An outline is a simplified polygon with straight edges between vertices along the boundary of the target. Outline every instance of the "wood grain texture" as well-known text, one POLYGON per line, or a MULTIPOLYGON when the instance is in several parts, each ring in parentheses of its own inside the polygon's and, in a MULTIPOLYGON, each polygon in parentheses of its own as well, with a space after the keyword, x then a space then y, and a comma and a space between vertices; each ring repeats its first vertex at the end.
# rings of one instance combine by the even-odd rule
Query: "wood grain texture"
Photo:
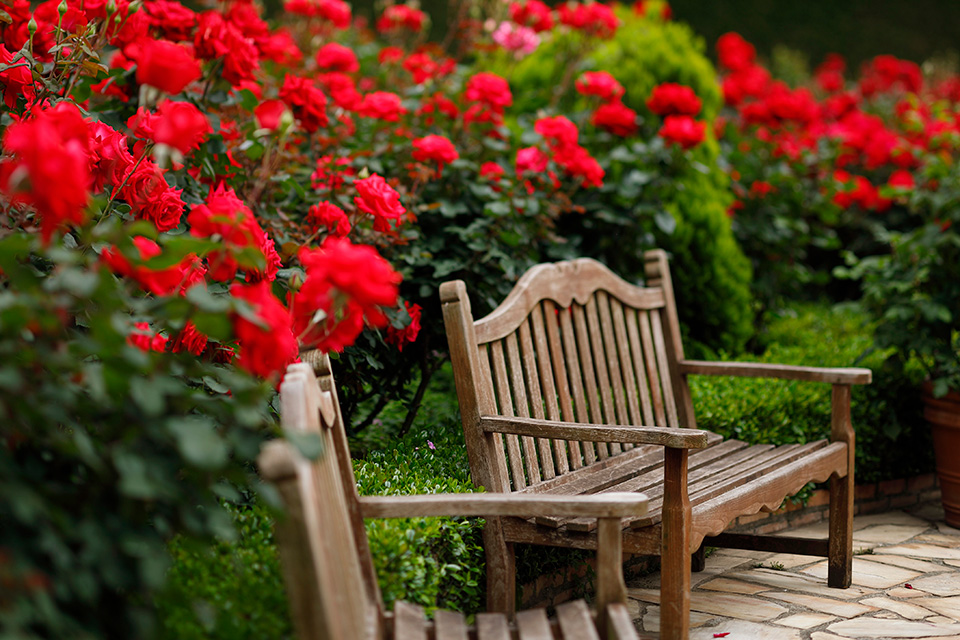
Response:
POLYGON ((582 600, 577 600, 557 606, 557 617, 563 638, 582 640, 601 640, 588 608, 582 600))
POLYGON ((634 625, 629 612, 626 606, 622 604, 613 604, 608 607, 606 627, 607 632, 605 637, 609 640, 639 640, 639 636, 634 625))
POLYGON ((476 634, 477 640, 511 640, 509 627, 506 616, 502 614, 486 612, 476 614, 476 634))
MULTIPOLYGON (((562 307, 568 307, 575 302, 583 306, 596 290, 606 290, 632 307, 645 309, 658 308, 664 305, 662 291, 655 289, 646 289, 627 283, 598 262, 584 258, 562 263, 542 264, 534 267, 527 271, 504 301, 490 314, 476 323, 478 341, 485 342, 500 339, 515 330, 521 321, 527 317, 533 307, 542 300, 551 300, 562 307)), ((445 303, 444 292, 441 288, 441 300, 445 303)))
POLYGON ((534 517, 538 515, 583 516, 598 518, 640 516, 646 512, 648 500, 644 495, 636 493, 607 493, 592 495, 567 496, 563 495, 469 493, 465 494, 429 494, 410 496, 365 496, 360 498, 360 508, 364 518, 397 518, 443 516, 479 517, 486 516, 501 516, 534 517))
POLYGON ((519 637, 520 640, 555 640, 548 617, 544 609, 537 608, 519 612, 516 617, 516 624, 519 637))
POLYGON ((830 479, 828 574, 828 583, 829 587, 846 588, 852 583, 854 486, 855 434, 852 424, 850 407, 851 397, 851 389, 849 385, 834 385, 832 391, 831 440, 845 444, 847 452, 846 468, 835 473, 830 479))
POLYGON ((481 418, 482 430, 489 432, 514 434, 529 436, 587 440, 595 442, 616 442, 638 444, 651 444, 674 448, 700 449, 706 447, 708 443, 707 432, 700 430, 642 426, 602 425, 546 421, 524 418, 485 416, 481 418))
POLYGON ((662 640, 687 640, 689 633, 690 592, 692 511, 687 492, 687 474, 688 452, 683 449, 667 449, 665 453, 664 478, 664 504, 662 513, 661 590, 661 615, 660 632, 662 640))
POLYGON ((869 384, 872 380, 872 370, 863 368, 829 368, 744 362, 717 362, 686 360, 680 363, 680 371, 688 375, 705 375, 759 377, 841 384, 869 384))
POLYGON ((463 613, 455 612, 444 610, 437 610, 434 614, 434 636, 435 640, 469 640, 468 629, 463 613))
POLYGON ((393 616, 394 626, 394 640, 427 640, 427 626, 423 608, 419 605, 403 601, 396 601, 394 608, 393 616))

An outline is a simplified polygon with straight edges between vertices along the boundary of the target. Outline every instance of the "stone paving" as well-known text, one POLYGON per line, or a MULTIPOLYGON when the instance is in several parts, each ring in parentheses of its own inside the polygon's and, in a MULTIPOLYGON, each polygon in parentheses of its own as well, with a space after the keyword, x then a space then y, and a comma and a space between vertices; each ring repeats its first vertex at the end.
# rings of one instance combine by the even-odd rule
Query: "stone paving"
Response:
MULTIPOLYGON (((939 504, 928 503, 910 510, 855 517, 853 587, 843 590, 826 587, 826 560, 816 557, 736 550, 717 550, 707 558, 705 571, 692 575, 691 620, 691 640, 722 638, 729 640, 818 640, 932 638, 939 640, 960 640, 960 530, 945 525, 939 504)), ((636 624, 643 631, 656 632, 659 628, 659 573, 632 581, 628 593, 636 624)), ((784 532, 796 536, 827 538, 826 522, 784 532)))

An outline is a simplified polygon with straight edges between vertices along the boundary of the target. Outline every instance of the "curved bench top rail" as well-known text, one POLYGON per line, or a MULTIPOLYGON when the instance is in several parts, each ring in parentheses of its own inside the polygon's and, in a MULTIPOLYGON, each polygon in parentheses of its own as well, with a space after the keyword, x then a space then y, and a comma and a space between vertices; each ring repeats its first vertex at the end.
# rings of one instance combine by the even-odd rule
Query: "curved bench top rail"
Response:
POLYGON ((529 315, 534 307, 544 300, 552 300, 564 309, 574 302, 584 306, 596 291, 605 291, 626 305, 638 309, 656 309, 666 305, 662 289, 641 287, 625 281, 596 260, 588 258, 581 258, 570 261, 539 265, 526 272, 503 302, 489 314, 475 322, 475 330, 478 343, 482 344, 501 339, 514 332, 529 315))

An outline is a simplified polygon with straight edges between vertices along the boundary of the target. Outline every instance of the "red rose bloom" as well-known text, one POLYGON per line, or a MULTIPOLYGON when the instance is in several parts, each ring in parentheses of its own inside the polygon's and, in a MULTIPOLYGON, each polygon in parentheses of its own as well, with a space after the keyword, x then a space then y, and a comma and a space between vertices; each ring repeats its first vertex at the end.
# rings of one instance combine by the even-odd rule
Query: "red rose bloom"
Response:
POLYGON ((231 295, 248 303, 252 306, 257 317, 263 325, 250 321, 240 314, 234 314, 232 318, 240 349, 238 365, 246 370, 256 375, 266 378, 281 372, 296 359, 298 352, 298 343, 291 329, 291 320, 288 311, 272 293, 269 283, 259 282, 254 284, 233 283, 230 288, 231 295))
POLYGON ((405 5, 393 5, 386 8, 376 24, 376 29, 382 33, 386 33, 398 30, 407 30, 415 32, 421 31, 424 25, 426 16, 422 11, 405 5))
POLYGON ((131 206, 132 214, 139 219, 152 221, 159 231, 168 231, 175 228, 179 225, 184 206, 181 197, 182 190, 170 187, 164 177, 164 172, 155 164, 148 160, 142 162, 127 178, 119 195, 131 206))
POLYGON ((389 186, 382 176, 374 174, 367 178, 358 180, 353 184, 359 195, 353 199, 360 210, 374 216, 374 229, 383 232, 387 232, 391 230, 388 220, 394 220, 397 225, 406 211, 400 202, 399 193, 389 186))
POLYGON ((0 164, 0 189, 15 203, 24 203, 34 207, 39 217, 42 239, 47 243, 55 230, 68 222, 79 224, 83 222, 91 184, 90 161, 90 136, 87 124, 74 104, 60 101, 55 107, 37 112, 33 117, 10 124, 3 136, 3 149, 12 157, 0 164))
MULTIPOLYGON (((0 82, 3 86, 4 102, 9 109, 15 109, 18 97, 23 96, 28 102, 32 102, 35 96, 35 88, 33 78, 29 69, 24 66, 4 69, 0 74, 0 82)), ((13 54, 0 44, 0 65, 12 65, 13 54)))
POLYGON ((442 136, 436 135, 429 135, 413 141, 414 152, 412 157, 419 162, 435 161, 438 166, 438 173, 442 171, 443 167, 448 164, 459 158, 459 154, 450 140, 442 136))
POLYGON ((907 192, 914 190, 916 185, 914 177, 910 172, 903 169, 898 169, 892 173, 888 181, 888 185, 892 188, 907 192))
POLYGON ((165 40, 152 40, 148 39, 141 42, 136 59, 137 63, 136 78, 138 83, 151 85, 169 94, 179 94, 187 85, 201 77, 201 71, 199 63, 184 46, 165 40))
POLYGON ((570 176, 580 178, 584 187, 601 187, 603 183, 604 171, 597 161, 582 147, 575 145, 554 156, 554 161, 564 168, 565 172, 570 176))
POLYGON ((313 188, 318 190, 325 189, 333 190, 338 189, 344 184, 344 176, 351 176, 355 175, 354 169, 350 166, 351 160, 345 157, 334 158, 332 155, 325 155, 318 158, 315 170, 311 177, 311 184, 313 188))
POLYGON ((624 88, 612 75, 605 71, 589 72, 589 71, 582 74, 577 80, 575 84, 576 90, 583 95, 590 95, 597 96, 606 101, 612 101, 618 99, 624 95, 624 88))
POLYGON ((320 202, 319 204, 311 206, 308 212, 308 220, 314 227, 314 232, 318 231, 320 227, 326 227, 334 235, 340 237, 345 237, 351 232, 351 225, 347 216, 343 210, 330 202, 320 202))
POLYGON ((291 296, 291 312, 294 328, 302 344, 314 346, 324 351, 339 351, 353 343, 366 323, 373 327, 384 327, 388 321, 380 308, 396 306, 400 277, 372 246, 353 245, 346 238, 328 237, 319 249, 300 249, 299 258, 306 272, 306 277, 300 289, 291 296), (347 301, 337 306, 336 300, 347 301))
POLYGON ((516 160, 516 171, 518 175, 522 175, 527 172, 540 173, 546 170, 549 157, 537 147, 528 147, 518 150, 516 160))
POLYGON ((592 114, 591 121, 594 126, 601 128, 615 135, 624 137, 632 135, 637 131, 637 112, 618 101, 614 101, 608 104, 602 105, 592 114))
POLYGON ((495 162, 486 162, 479 168, 479 173, 480 177, 493 182, 499 181, 505 175, 505 171, 502 166, 501 166, 495 162))
POLYGON ((700 111, 702 105, 701 101, 690 87, 674 83, 663 83, 654 88, 650 97, 646 102, 647 106, 652 112, 662 116, 671 115, 681 115, 696 116, 700 111))
POLYGON ((134 160, 127 145, 127 137, 113 129, 108 125, 100 121, 88 122, 90 135, 91 155, 91 166, 94 182, 93 187, 94 191, 102 191, 105 185, 117 186, 122 183, 124 177, 134 164, 134 160))
POLYGON ((468 81, 466 86, 465 97, 467 101, 480 103, 499 113, 512 104, 512 95, 509 85, 505 79, 493 73, 487 72, 480 72, 471 77, 468 81))
POLYGON ((335 27, 339 29, 344 29, 349 27, 352 18, 350 5, 342 0, 318 0, 315 11, 315 15, 329 22, 335 27))
POLYGON ((349 76, 343 73, 335 72, 319 74, 316 79, 329 95, 335 104, 339 107, 347 111, 354 111, 361 102, 363 98, 356 88, 355 81, 349 76))
POLYGON ((326 44, 319 49, 315 58, 318 67, 326 70, 347 73, 352 73, 359 70, 359 63, 355 54, 351 49, 340 44, 331 42, 326 44))
POLYGON ((664 118, 664 123, 658 133, 668 144, 676 144, 685 149, 691 148, 701 143, 705 137, 706 123, 695 121, 692 117, 684 115, 671 115, 664 118))
POLYGON ((160 32, 164 38, 173 41, 189 40, 197 21, 197 17, 195 12, 179 2, 168 0, 153 0, 143 4, 143 9, 150 18, 150 23, 152 27, 160 32))
POLYGON ((264 129, 275 130, 279 128, 281 119, 284 113, 288 110, 285 104, 282 100, 274 99, 262 102, 257 105, 254 110, 254 114, 260 127, 264 129))
POLYGON ((509 8, 511 20, 517 24, 527 26, 538 32, 548 31, 553 28, 553 19, 551 10, 547 5, 539 0, 527 0, 524 2, 512 2, 509 8))
POLYGON ((131 118, 131 128, 136 130, 138 137, 150 137, 157 143, 169 146, 184 154, 197 149, 212 131, 212 127, 204 114, 193 103, 164 100, 159 104, 155 114, 151 114, 141 107, 135 116, 131 118), (141 126, 146 128, 141 130, 141 126))
POLYGON ((719 61, 722 66, 734 72, 742 70, 752 65, 756 58, 756 49, 741 36, 733 31, 721 36, 718 40, 716 46, 719 61))
POLYGON ((200 58, 210 60, 223 58, 223 77, 234 86, 254 79, 254 71, 259 68, 259 53, 252 41, 243 34, 239 27, 225 20, 219 12, 209 11, 200 15, 198 27, 194 39, 195 52, 200 58))
POLYGON ((206 347, 209 339, 206 335, 197 330, 192 321, 188 321, 184 328, 177 336, 174 340, 171 349, 174 353, 187 351, 196 356, 200 356, 206 347))
POLYGON ((399 116, 408 113, 401 103, 401 99, 397 94, 381 91, 377 91, 365 95, 356 109, 356 114, 362 117, 378 119, 388 122, 395 122, 399 120, 399 116))
POLYGON ((392 326, 388 326, 385 341, 397 345, 398 351, 403 352, 404 344, 416 342, 421 326, 421 316, 422 308, 417 304, 412 304, 407 301, 404 301, 405 308, 410 318, 410 323, 402 329, 397 329, 392 326))
POLYGON ((559 149, 576 146, 579 134, 577 126, 563 115, 558 116, 542 118, 536 120, 534 130, 546 139, 552 148, 559 149))
POLYGON ((168 338, 160 334, 154 333, 147 322, 138 322, 134 324, 134 329, 127 337, 127 343, 144 351, 150 351, 163 352, 165 351, 168 338))
POLYGON ((279 92, 279 96, 290 108, 294 116, 298 120, 305 131, 312 133, 316 131, 321 127, 326 127, 329 122, 326 112, 326 96, 307 79, 287 74, 284 79, 284 83, 279 92))
POLYGON ((619 25, 619 20, 610 7, 598 2, 588 3, 570 3, 562 4, 558 10, 560 22, 584 33, 602 38, 613 38, 619 25))
MULTIPOLYGON (((183 291, 186 285, 199 268, 196 255, 190 254, 177 264, 170 267, 159 269, 152 269, 143 264, 134 265, 115 247, 104 249, 101 255, 102 260, 114 273, 133 279, 146 291, 162 296, 169 295, 177 291, 183 291)), ((144 263, 161 254, 161 249, 157 243, 145 237, 137 236, 132 241, 138 253, 140 262, 144 263)))

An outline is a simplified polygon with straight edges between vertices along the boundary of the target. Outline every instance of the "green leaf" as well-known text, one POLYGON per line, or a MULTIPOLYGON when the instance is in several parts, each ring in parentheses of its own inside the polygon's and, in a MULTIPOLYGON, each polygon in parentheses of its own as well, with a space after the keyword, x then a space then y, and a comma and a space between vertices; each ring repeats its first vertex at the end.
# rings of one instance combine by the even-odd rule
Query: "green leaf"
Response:
POLYGON ((142 409, 145 415, 156 417, 163 413, 165 406, 165 400, 164 396, 156 387, 152 379, 136 377, 130 380, 130 395, 139 408, 142 409))
POLYGON ((206 286, 199 284, 189 288, 186 292, 185 296, 188 301, 197 306, 200 310, 213 313, 226 313, 230 308, 230 300, 226 297, 213 295, 206 286))
POLYGON ((213 424, 209 419, 199 416, 187 416, 179 418, 172 418, 167 421, 167 428, 176 438, 178 448, 186 461, 195 466, 204 469, 213 470, 221 468, 228 460, 228 450, 226 445, 215 429, 213 424))
POLYGON ((319 434, 294 431, 288 431, 284 433, 285 438, 307 459, 314 460, 320 457, 324 452, 324 446, 319 434))

